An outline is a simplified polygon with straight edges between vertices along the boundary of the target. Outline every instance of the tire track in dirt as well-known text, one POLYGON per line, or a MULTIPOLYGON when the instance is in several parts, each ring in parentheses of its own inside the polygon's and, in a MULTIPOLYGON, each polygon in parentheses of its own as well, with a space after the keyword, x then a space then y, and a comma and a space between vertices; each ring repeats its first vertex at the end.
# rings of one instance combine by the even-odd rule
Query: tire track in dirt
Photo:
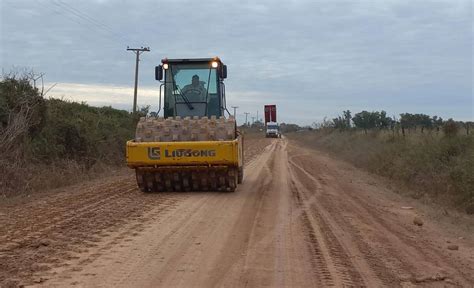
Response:
MULTIPOLYGON (((232 263, 223 273, 219 273, 220 282, 207 282, 207 287, 312 287, 319 281, 313 272, 307 250, 305 246, 306 241, 302 234, 300 214, 295 209, 289 189, 286 150, 286 141, 274 139, 273 144, 266 148, 266 153, 271 153, 270 158, 259 159, 257 165, 263 165, 258 175, 254 174, 253 182, 258 181, 259 185, 246 188, 251 191, 245 191, 248 197, 252 195, 258 196, 258 202, 254 202, 252 210, 248 209, 242 210, 244 216, 251 212, 252 217, 246 221, 236 223, 233 230, 243 230, 240 227, 252 228, 238 238, 247 237, 225 247, 235 247, 240 245, 241 256, 231 261, 223 259, 217 263, 225 262, 232 263)), ((230 248, 229 254, 234 249, 230 248)))
MULTIPOLYGON (((247 258, 249 253, 251 238, 255 230, 257 220, 263 204, 265 195, 268 191, 271 183, 271 178, 268 174, 270 170, 268 161, 271 161, 270 156, 275 149, 276 143, 267 141, 261 143, 272 143, 255 151, 258 151, 251 159, 249 163, 249 170, 257 172, 243 180, 247 180, 251 177, 253 182, 257 182, 253 189, 255 193, 249 195, 244 204, 242 210, 247 212, 240 215, 233 226, 232 230, 240 232, 234 237, 228 239, 224 246, 231 248, 219 256, 218 262, 223 264, 214 276, 209 280, 210 287, 225 286, 229 284, 224 284, 228 275, 232 275, 235 270, 244 269, 247 258), (240 251, 240 255, 236 255, 232 250, 236 250, 240 251)), ((246 285, 246 280, 239 277, 232 285, 246 285)))
MULTIPOLYGON (((81 185, 76 185, 55 194, 50 193, 43 197, 39 196, 31 200, 1 206, 0 221, 0 286, 12 286, 33 284, 33 279, 42 282, 51 268, 62 270, 82 270, 81 266, 93 261, 108 251, 129 241, 149 225, 150 221, 159 219, 166 212, 175 209, 186 199, 196 194, 193 193, 172 193, 144 194, 138 191, 135 180, 131 172, 129 176, 106 179, 101 183, 93 182, 81 185)), ((270 142, 260 139, 250 140, 244 152, 246 164, 260 154, 270 142)))
POLYGON ((291 189, 295 199, 296 204, 302 211, 301 216, 304 226, 305 232, 308 238, 308 247, 312 255, 312 262, 314 266, 317 278, 322 280, 320 284, 324 287, 333 286, 339 287, 346 286, 365 286, 365 283, 356 267, 352 262, 349 255, 340 243, 338 238, 334 234, 332 228, 328 225, 327 221, 311 203, 314 203, 304 190, 302 186, 292 173, 291 189))
MULTIPOLYGON (((331 232, 327 225, 323 231, 320 227, 323 221, 321 217, 316 218, 307 204, 311 203, 311 199, 303 199, 304 194, 298 192, 295 178, 285 169, 280 170, 287 165, 286 148, 286 141, 280 141, 276 148, 273 156, 268 165, 271 178, 265 178, 269 185, 257 191, 265 191, 263 195, 268 194, 269 199, 262 200, 259 206, 255 208, 258 212, 255 218, 245 254, 244 262, 241 266, 241 276, 238 282, 223 282, 228 286, 241 286, 250 287, 266 285, 275 286, 312 286, 316 284, 322 287, 334 286, 338 287, 347 286, 364 286, 364 282, 355 267, 351 264, 348 256, 333 236, 326 236, 331 232), (300 224, 301 230, 298 235, 302 233, 306 236, 302 238, 288 236, 289 240, 299 239, 288 244, 285 238, 278 237, 276 242, 271 229, 265 233, 265 227, 275 221, 275 214, 284 212, 278 219, 285 215, 285 222, 300 224), (298 282, 292 274, 291 263, 295 262, 295 254, 290 256, 288 250, 294 250, 295 245, 299 246, 305 243, 308 245, 308 250, 312 256, 307 260, 311 262, 313 269, 307 271, 313 275, 303 274, 304 279, 298 282), (289 211, 282 211, 285 205, 274 207, 276 202, 286 201, 284 195, 288 195, 290 188, 296 203, 289 211), (272 208, 280 209, 273 213, 273 220, 266 211, 272 208), (270 257, 266 257, 266 253, 275 255, 272 263, 270 257), (276 247, 284 247, 286 256, 276 247), (278 269, 278 264, 290 272, 283 269, 278 269), (284 184, 290 177, 291 183, 284 184), (275 274, 269 274, 273 267, 275 274)), ((280 224, 273 223, 273 232, 282 231, 280 224)), ((291 232, 291 225, 285 224, 284 228, 291 232)), ((299 261, 298 265, 305 265, 299 261)), ((367 283, 375 283, 375 280, 367 283)))
MULTIPOLYGON (((120 252, 127 252, 129 245, 127 244, 133 245, 132 241, 124 243, 122 238, 118 239, 114 239, 113 243, 116 247, 112 253, 119 255, 112 264, 116 265, 114 269, 107 274, 107 281, 104 283, 98 283, 90 284, 87 286, 100 287, 118 287, 122 283, 126 282, 132 275, 135 277, 150 277, 147 273, 146 266, 149 264, 145 262, 146 257, 140 258, 130 258, 129 254, 120 252), (140 272, 133 269, 137 267, 143 267, 140 272)), ((184 217, 178 216, 176 211, 167 211, 168 213, 156 217, 158 210, 155 209, 146 214, 145 218, 153 218, 154 220, 163 222, 170 221, 176 222, 179 227, 183 227, 183 230, 188 230, 192 229, 191 223, 193 219, 193 213, 184 217), (174 215, 174 217, 166 216, 170 214, 174 215), (155 213, 155 217, 151 216, 155 213)), ((160 256, 161 249, 165 249, 164 245, 160 245, 161 243, 174 242, 182 236, 178 230, 172 229, 163 234, 163 238, 158 238, 148 239, 148 242, 151 241, 155 242, 159 248, 158 250, 152 249, 148 249, 146 256, 150 255, 160 256)), ((210 200, 205 197, 193 202, 193 209, 198 210, 210 200)), ((107 266, 110 261, 100 261, 100 258, 97 265, 102 267, 107 266)), ((64 274, 77 272, 74 270, 69 268, 64 274)), ((91 263, 100 257, 96 257, 83 264, 91 263)), ((190 238, 187 243, 191 248, 193 243, 188 242, 194 240, 190 238)), ((128 238, 124 241, 131 240, 136 240, 128 238)), ((80 265, 82 271, 83 265, 80 265)), ((60 287, 65 285, 56 285, 60 287)), ((87 276, 87 274, 82 275, 87 276)))
MULTIPOLYGON (((257 190, 269 196, 254 209, 259 211, 254 220, 245 259, 242 268, 242 275, 239 282, 228 285, 250 286, 273 285, 277 286, 300 285, 317 285, 323 287, 334 286, 338 287, 347 286, 363 286, 365 282, 351 262, 329 227, 322 225, 323 219, 320 215, 312 211, 310 204, 314 201, 301 191, 302 187, 298 180, 288 169, 287 140, 279 140, 273 152, 273 156, 268 165, 268 174, 265 179, 269 185, 257 190), (304 276, 305 280, 300 282, 295 281, 292 273, 275 267, 284 267, 288 270, 294 260, 295 254, 290 256, 287 250, 306 243, 312 257, 305 257, 312 265, 314 269, 306 271, 313 274, 304 276), (293 229, 288 223, 302 228, 297 235, 303 234, 305 237, 278 237, 279 241, 275 242, 275 232, 280 231, 284 233, 293 229), (291 208, 275 204, 284 200, 288 201, 292 199, 294 203, 290 203, 291 208), (273 223, 278 213, 285 224, 273 223), (270 257, 265 257, 267 253, 275 255, 273 264, 269 263, 270 257), (270 266, 274 266, 275 275, 269 274, 270 266), (272 208, 279 209, 270 215, 267 211, 272 208), (286 252, 282 253, 277 247, 284 247, 286 252), (274 228, 268 230, 264 227, 269 225, 274 228), (287 239, 297 241, 288 243, 287 239), (282 231, 283 227, 286 231, 282 231)), ((366 283, 374 283, 375 279, 366 283)), ((305 263, 298 262, 299 266, 305 263)))
MULTIPOLYGON (((457 265, 434 251, 429 243, 416 240, 412 235, 416 234, 412 227, 402 226, 400 221, 387 216, 387 212, 361 196, 353 189, 361 189, 348 182, 338 180, 338 172, 328 169, 327 164, 321 163, 309 154, 301 154, 299 149, 297 154, 293 154, 291 164, 299 172, 295 175, 300 178, 306 192, 316 194, 318 199, 313 206, 326 218, 334 231, 342 229, 346 232, 344 237, 339 238, 346 247, 350 247, 352 255, 363 255, 364 261, 382 282, 386 286, 413 285, 421 285, 425 282, 433 284, 437 281, 441 281, 440 285, 452 285, 469 286, 471 276, 464 275, 463 269, 452 269, 457 265), (461 273, 462 277, 454 275, 461 273)), ((292 147, 293 152, 299 147, 292 147)))
MULTIPOLYGON (((83 266, 81 271, 67 270, 54 277, 46 284, 56 287, 68 286, 76 283, 88 287, 127 287, 132 286, 153 287, 160 286, 165 287, 216 286, 234 265, 242 259, 241 251, 249 236, 248 231, 255 218, 255 201, 263 201, 258 193, 252 193, 248 190, 234 193, 194 193, 192 199, 183 202, 178 209, 170 211, 146 228, 144 232, 123 247, 117 247, 109 254, 101 257, 89 265, 83 266), (212 270, 203 280, 200 276, 199 271, 208 271, 210 265, 212 270), (225 243, 227 233, 234 234, 225 243), (215 260, 220 264, 216 268, 212 267, 215 260), (237 216, 241 217, 242 222, 237 220, 237 216), (243 207, 245 213, 239 213, 243 207), (229 228, 237 221, 233 229, 229 228)), ((263 161, 250 161, 247 166, 247 171, 251 172, 246 177, 246 181, 242 186, 255 186, 250 183, 261 184, 259 173, 268 174, 263 161)), ((267 156, 271 154, 272 144, 264 149, 267 156)))
MULTIPOLYGON (((68 223, 99 207, 104 207, 104 204, 111 203, 115 200, 123 196, 123 194, 132 192, 135 188, 131 185, 125 185, 124 189, 114 190, 118 187, 108 187, 99 194, 95 191, 93 193, 86 193, 81 197, 86 197, 90 194, 94 195, 87 200, 82 202, 76 202, 74 198, 67 202, 75 203, 75 205, 67 205, 67 203, 58 201, 53 204, 58 209, 54 210, 50 209, 51 205, 42 205, 42 207, 36 207, 40 211, 46 211, 38 217, 33 218, 28 216, 26 213, 18 213, 18 211, 14 211, 9 213, 18 219, 18 222, 12 222, 14 223, 5 229, 10 230, 7 228, 15 227, 15 230, 11 233, 5 234, 3 240, 8 242, 17 239, 20 235, 22 239, 36 238, 47 231, 53 229, 57 226, 63 226, 68 223), (35 228, 35 230, 31 230, 31 226, 35 228), (113 195, 109 193, 113 191, 113 195)), ((16 243, 21 244, 16 241, 16 243)))
MULTIPOLYGON (((321 248, 321 244, 322 240, 317 236, 314 223, 314 219, 310 218, 307 211, 304 207, 304 201, 301 196, 297 189, 293 186, 296 184, 292 181, 292 190, 295 200, 296 206, 300 208, 302 212, 300 216, 303 226, 303 231, 306 236, 307 245, 311 255, 311 263, 314 269, 314 277, 319 280, 316 282, 322 287, 334 286, 335 282, 334 283, 333 276, 334 270, 329 268, 326 260, 328 257, 327 252, 324 256, 321 248)), ((331 265, 332 263, 328 264, 331 265)))
MULTIPOLYGON (((0 283, 8 282, 17 283, 30 283, 34 273, 41 271, 46 271, 53 267, 61 266, 63 261, 77 258, 75 254, 84 252, 88 249, 96 246, 101 237, 105 236, 119 229, 130 219, 138 220, 145 211, 159 207, 164 211, 187 196, 178 194, 173 196, 157 194, 152 197, 145 197, 137 191, 124 183, 119 183, 104 190, 95 190, 103 198, 93 197, 95 201, 85 201, 82 206, 75 202, 69 202, 57 203, 53 206, 44 206, 44 213, 50 217, 51 221, 45 220, 35 226, 34 219, 18 219, 18 228, 10 233, 6 232, 8 241, 3 241, 0 245, 0 283), (56 218, 52 215, 62 215, 56 218), (16 275, 13 279, 10 275, 16 275), (68 212, 61 214, 62 211, 68 212)), ((142 225, 140 224, 134 227, 138 232, 142 225)), ((88 195, 87 191, 84 196, 88 195)))
MULTIPOLYGON (((430 242, 417 239, 412 236, 420 233, 414 225, 410 226, 401 225, 401 222, 391 221, 382 215, 387 215, 387 211, 362 199, 357 193, 348 193, 347 197, 350 204, 361 209, 363 212, 368 214, 377 224, 373 225, 382 231, 381 235, 385 235, 387 238, 380 241, 389 241, 395 244, 394 247, 398 247, 398 244, 405 246, 405 250, 394 252, 400 257, 404 267, 410 267, 410 277, 400 277, 401 282, 419 283, 423 279, 429 279, 421 282, 434 282, 447 280, 456 282, 459 286, 467 286, 474 283, 473 269, 469 272, 465 271, 459 263, 446 257, 443 251, 435 250, 430 242), (412 263, 414 259, 416 259, 416 263, 412 263)), ((331 183, 334 183, 335 189, 344 192, 350 189, 346 184, 342 183, 334 182, 334 176, 330 175, 323 176, 331 183)))
POLYGON ((330 235, 329 243, 337 243, 338 248, 333 251, 337 251, 346 250, 345 254, 342 258, 350 262, 352 262, 346 259, 352 259, 353 264, 360 271, 359 275, 354 276, 358 279, 362 277, 365 283, 370 287, 374 287, 393 284, 394 277, 390 277, 389 269, 385 267, 384 261, 379 261, 374 265, 368 261, 366 257, 370 255, 370 249, 363 249, 359 246, 354 246, 354 243, 358 243, 355 236, 360 233, 354 229, 349 234, 346 228, 347 224, 335 220, 342 219, 342 221, 348 221, 340 217, 346 212, 342 209, 336 212, 331 210, 332 206, 338 206, 342 205, 343 199, 337 203, 333 202, 329 204, 327 200, 323 199, 328 196, 323 194, 322 187, 319 183, 315 183, 313 178, 309 178, 311 174, 291 159, 289 162, 293 169, 292 173, 295 178, 301 180, 295 182, 296 190, 303 196, 298 196, 304 198, 309 210, 321 221, 318 222, 321 227, 326 235, 330 235), (313 183, 308 185, 308 180, 313 183), (337 232, 337 236, 333 235, 337 232))
POLYGON ((35 232, 49 227, 53 227, 59 223, 63 222, 70 218, 78 217, 80 212, 102 205, 107 202, 112 203, 115 198, 123 197, 124 195, 133 191, 135 187, 133 179, 127 177, 126 179, 121 179, 115 182, 97 185, 78 191, 62 193, 49 199, 33 202, 23 206, 15 207, 12 209, 7 209, 7 216, 3 218, 4 225, 0 229, 1 232, 9 232, 3 234, 3 240, 7 241, 22 236, 22 238, 27 238, 27 233, 35 232))

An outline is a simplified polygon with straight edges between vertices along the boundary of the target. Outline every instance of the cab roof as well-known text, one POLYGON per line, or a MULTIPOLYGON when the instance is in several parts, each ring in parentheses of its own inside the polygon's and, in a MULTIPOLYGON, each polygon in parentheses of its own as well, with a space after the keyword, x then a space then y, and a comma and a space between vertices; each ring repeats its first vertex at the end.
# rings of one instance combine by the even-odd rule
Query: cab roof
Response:
POLYGON ((170 59, 166 58, 162 59, 161 63, 172 63, 170 64, 177 63, 208 63, 214 61, 218 61, 216 62, 222 63, 222 62, 219 57, 215 57, 213 58, 200 58, 182 59, 170 59))

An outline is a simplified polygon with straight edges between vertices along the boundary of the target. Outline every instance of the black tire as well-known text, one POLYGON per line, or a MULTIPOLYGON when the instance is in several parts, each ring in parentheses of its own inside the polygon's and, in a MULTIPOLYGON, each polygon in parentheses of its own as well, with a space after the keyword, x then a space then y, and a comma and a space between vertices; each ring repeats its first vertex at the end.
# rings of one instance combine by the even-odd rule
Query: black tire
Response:
POLYGON ((137 185, 141 192, 148 193, 148 187, 147 187, 144 173, 143 173, 137 169, 135 169, 136 175, 137 185))
POLYGON ((228 171, 227 178, 227 192, 235 192, 238 182, 238 170, 234 168, 232 168, 228 171))
POLYGON ((144 173, 143 176, 144 184, 143 182, 144 187, 145 188, 140 190, 145 193, 150 193, 155 192, 154 189, 153 184, 154 182, 153 175, 149 173, 144 173))
POLYGON ((238 170, 238 179, 237 183, 240 184, 242 184, 243 180, 244 173, 243 171, 243 167, 239 167, 238 170))

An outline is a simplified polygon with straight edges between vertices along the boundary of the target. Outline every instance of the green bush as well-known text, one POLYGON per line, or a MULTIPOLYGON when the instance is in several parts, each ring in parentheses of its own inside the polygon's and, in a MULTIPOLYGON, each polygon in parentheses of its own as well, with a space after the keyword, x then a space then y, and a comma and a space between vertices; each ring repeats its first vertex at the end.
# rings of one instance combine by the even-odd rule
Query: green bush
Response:
POLYGON ((53 161, 57 159, 71 159, 91 165, 98 161, 104 161, 111 164, 123 162, 125 153, 125 142, 133 137, 136 121, 128 112, 114 109, 110 107, 92 107, 82 103, 68 102, 56 99, 51 99, 47 101, 47 108, 46 123, 44 128, 39 135, 31 140, 31 148, 36 158, 42 161, 53 161))
POLYGON ((58 99, 44 99, 37 89, 32 86, 28 77, 4 77, 0 82, 0 180, 1 194, 8 195, 10 191, 16 194, 29 190, 55 187, 54 183, 68 183, 72 182, 62 178, 69 178, 73 175, 77 175, 76 179, 82 179, 79 174, 96 174, 98 167, 104 167, 112 165, 119 165, 124 166, 126 141, 132 139, 138 119, 147 112, 146 106, 135 116, 126 111, 114 109, 110 107, 92 107, 84 103, 71 102, 58 99))
POLYGON ((44 124, 44 116, 46 108, 45 105, 45 101, 37 89, 30 85, 28 78, 24 77, 17 78, 16 76, 12 76, 0 81, 0 119, 1 127, 4 128, 12 121, 12 116, 22 113, 27 115, 29 122, 29 131, 30 135, 33 135, 39 131, 40 131, 44 124))

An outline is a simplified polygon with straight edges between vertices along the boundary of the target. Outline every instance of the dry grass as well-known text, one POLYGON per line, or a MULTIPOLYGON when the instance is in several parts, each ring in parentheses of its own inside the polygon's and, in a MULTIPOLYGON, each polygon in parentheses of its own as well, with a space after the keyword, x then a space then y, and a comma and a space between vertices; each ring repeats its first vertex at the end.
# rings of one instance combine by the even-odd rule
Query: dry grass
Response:
POLYGON ((245 137, 256 138, 265 137, 265 132, 263 129, 252 127, 253 128, 247 127, 239 127, 238 130, 242 133, 243 133, 245 137))
POLYGON ((456 207, 465 211, 470 214, 474 214, 474 135, 466 135, 447 137, 440 134, 429 134, 413 133, 404 137, 382 132, 372 132, 367 135, 357 132, 327 132, 318 131, 314 132, 295 133, 288 136, 309 146, 324 150, 359 167, 380 175, 385 176, 411 188, 411 197, 420 198, 456 207))
POLYGON ((48 164, 38 163, 32 163, 28 164, 17 162, 13 162, 7 163, 3 161, 0 165, 0 197, 3 198, 17 196, 25 196, 47 190, 78 183, 84 181, 106 176, 127 168, 114 165, 99 163, 95 163, 92 167, 88 167, 73 160, 59 160, 48 164))

